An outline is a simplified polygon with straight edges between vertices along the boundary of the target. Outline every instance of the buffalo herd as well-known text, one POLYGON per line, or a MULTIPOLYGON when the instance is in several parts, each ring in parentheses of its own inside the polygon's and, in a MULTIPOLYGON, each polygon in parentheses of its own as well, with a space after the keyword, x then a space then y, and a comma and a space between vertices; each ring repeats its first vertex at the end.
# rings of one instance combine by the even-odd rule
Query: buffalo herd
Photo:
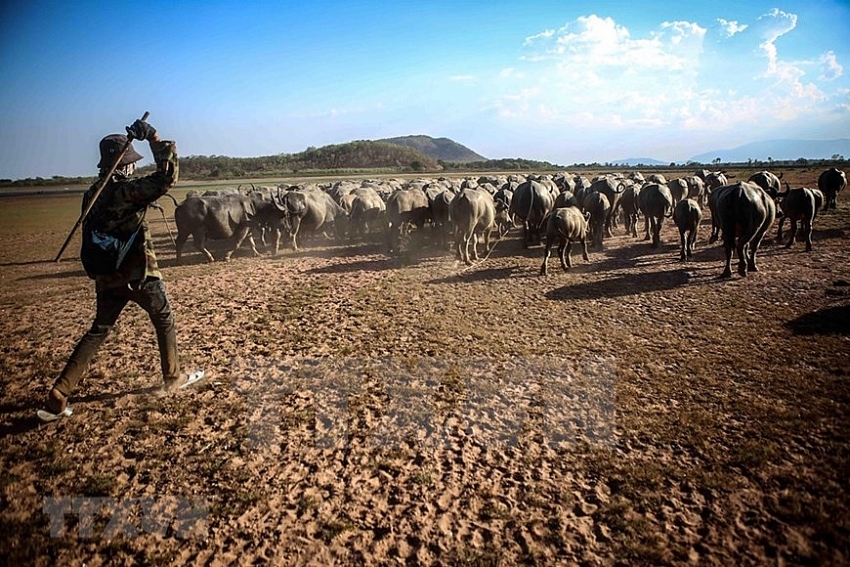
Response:
POLYGON ((755 256, 766 232, 779 218, 778 239, 782 241, 782 226, 787 218, 792 226, 786 247, 793 246, 800 224, 809 252, 812 248, 812 225, 819 210, 835 209, 837 195, 847 185, 845 172, 833 167, 820 173, 817 188, 792 188, 769 170, 755 173, 748 180, 731 183, 724 172, 703 170, 669 181, 661 174, 643 175, 639 173, 600 175, 593 179, 571 174, 490 176, 458 179, 440 178, 341 181, 325 184, 286 185, 191 192, 175 208, 177 263, 181 261, 184 246, 191 235, 195 247, 209 262, 215 259, 206 246, 207 240, 229 240, 225 260, 247 240, 253 254, 259 255, 255 238, 272 247, 272 253, 278 255, 282 236, 286 247, 297 250, 299 235, 317 231, 343 240, 379 235, 390 253, 403 249, 411 233, 428 234, 434 245, 450 250, 467 265, 479 259, 478 244, 483 239, 486 253, 492 249, 491 231, 501 237, 516 226, 520 229, 524 248, 545 242, 541 274, 545 275, 552 245, 557 244, 562 269, 571 268, 570 248, 573 242, 579 242, 586 262, 588 243, 598 250, 622 221, 627 235, 638 237, 639 216, 644 218, 643 238, 658 248, 663 220, 671 217, 680 234, 680 260, 690 260, 705 206, 709 208, 712 226, 710 244, 722 237, 726 260, 722 277, 730 277, 732 253, 736 251, 739 275, 758 270, 755 256))

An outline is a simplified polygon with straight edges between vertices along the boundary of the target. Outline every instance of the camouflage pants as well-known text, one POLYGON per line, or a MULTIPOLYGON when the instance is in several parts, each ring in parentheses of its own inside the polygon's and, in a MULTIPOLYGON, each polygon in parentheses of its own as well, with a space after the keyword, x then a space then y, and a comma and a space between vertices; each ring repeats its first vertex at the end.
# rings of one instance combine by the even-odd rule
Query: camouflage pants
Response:
POLYGON ((70 395, 77 386, 86 368, 113 327, 124 307, 131 301, 137 304, 147 312, 155 328, 163 377, 167 381, 176 380, 180 373, 177 349, 175 322, 165 290, 164 283, 158 279, 149 279, 142 284, 138 290, 126 287, 103 290, 97 293, 95 318, 90 330, 80 339, 54 387, 66 396, 70 395))

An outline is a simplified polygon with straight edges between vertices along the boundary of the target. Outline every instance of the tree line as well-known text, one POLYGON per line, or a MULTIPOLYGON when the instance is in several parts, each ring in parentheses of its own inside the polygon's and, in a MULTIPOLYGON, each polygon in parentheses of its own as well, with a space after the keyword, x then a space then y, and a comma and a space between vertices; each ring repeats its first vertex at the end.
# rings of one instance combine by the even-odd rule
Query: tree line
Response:
MULTIPOLYGON (((606 166, 624 168, 607 163, 572 164, 568 167, 547 162, 517 158, 494 159, 474 162, 449 162, 435 159, 411 147, 376 141, 355 141, 349 143, 325 146, 320 148, 310 147, 301 153, 244 158, 221 156, 189 156, 180 158, 180 178, 186 180, 204 180, 285 177, 294 175, 361 174, 398 174, 477 171, 551 171, 568 169, 595 168, 606 166)), ((718 159, 711 161, 713 167, 755 167, 824 166, 845 161, 843 157, 835 155, 832 160, 815 159, 775 160, 768 158, 767 162, 751 159, 743 163, 720 163, 718 159)), ((81 177, 54 176, 50 178, 0 179, 0 186, 10 187, 33 186, 62 186, 92 184, 97 176, 81 177)), ((691 168, 704 165, 694 162, 682 165, 670 164, 669 168, 691 168)), ((152 172, 156 166, 149 165, 139 169, 138 173, 143 175, 152 172)), ((658 166, 630 166, 652 169, 658 166)))

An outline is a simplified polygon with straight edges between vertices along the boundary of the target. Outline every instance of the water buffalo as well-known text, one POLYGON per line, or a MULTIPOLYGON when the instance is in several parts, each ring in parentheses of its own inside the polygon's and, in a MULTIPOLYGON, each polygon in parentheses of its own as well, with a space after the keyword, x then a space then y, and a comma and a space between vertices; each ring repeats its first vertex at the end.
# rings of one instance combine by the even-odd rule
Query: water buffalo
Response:
POLYGON ((609 207, 604 224, 605 236, 613 236, 612 228, 615 220, 615 217, 618 212, 622 195, 626 187, 622 180, 607 176, 605 177, 598 179, 591 184, 590 192, 598 192, 605 195, 609 203, 609 207))
POLYGON ((689 187, 686 179, 682 178, 671 179, 667 184, 667 186, 670 191, 673 201, 674 206, 682 200, 688 197, 689 187))
POLYGON ((753 183, 759 186, 770 196, 775 199, 781 190, 781 183, 782 173, 779 177, 769 171, 764 170, 756 173, 749 177, 748 182, 753 183))
POLYGON ((205 255, 209 262, 214 262, 214 257, 205 246, 206 239, 220 240, 234 238, 235 242, 233 248, 226 253, 224 259, 229 260, 232 254, 242 243, 247 238, 254 255, 259 255, 251 231, 264 224, 276 222, 280 217, 270 199, 259 193, 253 193, 248 195, 232 194, 205 196, 190 196, 175 208, 175 221, 178 232, 176 243, 176 262, 180 263, 183 247, 191 234, 196 249, 205 255))
POLYGON ((500 238, 507 234, 513 225, 509 212, 511 203, 513 198, 513 189, 510 187, 516 187, 509 182, 504 184, 502 188, 497 191, 494 197, 496 208, 496 222, 500 238))
POLYGON ((449 234, 451 230, 450 213, 450 204, 456 195, 452 191, 441 185, 430 185, 425 188, 426 197, 428 197, 435 238, 439 245, 444 248, 447 246, 449 234))
POLYGON ((349 213, 349 233, 352 237, 356 234, 362 235, 378 225, 384 215, 386 210, 386 206, 383 200, 374 188, 367 186, 355 188, 348 196, 343 196, 343 200, 350 195, 351 199, 349 213))
POLYGON ((678 202, 673 211, 673 219, 679 231, 680 239, 680 260, 683 261, 692 257, 694 247, 697 237, 698 230, 702 215, 701 209, 698 204, 694 199, 687 198, 678 202))
POLYGON ((636 237, 638 236, 636 227, 639 213, 638 198, 640 187, 635 184, 629 184, 624 191, 620 202, 622 211, 624 216, 626 233, 636 237))
POLYGON ((591 236, 592 246, 595 248, 602 249, 606 222, 610 215, 611 206, 607 197, 603 192, 591 192, 585 197, 583 205, 584 211, 590 215, 589 222, 589 228, 591 236))
POLYGON ((697 200, 699 205, 703 205, 705 202, 705 196, 706 192, 705 183, 701 177, 695 175, 684 177, 688 185, 688 192, 687 197, 697 200))
POLYGON ((478 260, 477 246, 479 235, 483 236, 487 253, 490 249, 490 234, 495 225, 496 212, 494 199, 490 193, 483 188, 476 189, 464 189, 454 197, 450 204, 450 216, 455 229, 455 246, 458 258, 466 264, 471 265, 469 248, 472 244, 472 259, 478 260))
POLYGON ((673 205, 673 199, 667 186, 655 183, 648 183, 642 187, 638 196, 638 205, 641 212, 644 216, 644 240, 650 239, 650 230, 651 228, 652 240, 651 247, 656 248, 660 245, 660 232, 662 227, 663 219, 671 216, 673 205))
POLYGON ((790 220, 791 228, 790 238, 784 247, 789 248, 794 244, 797 234, 798 222, 800 222, 805 236, 807 252, 812 250, 812 227, 818 210, 824 199, 820 191, 802 187, 793 189, 788 187, 786 192, 777 194, 777 216, 779 217, 777 241, 781 242, 783 237, 783 225, 786 218, 790 220))
POLYGON ((711 200, 712 214, 723 233, 724 247, 726 256, 725 267, 721 277, 731 277, 731 260, 733 247, 737 251, 738 263, 737 271, 743 277, 749 272, 759 271, 756 264, 756 253, 765 233, 775 221, 776 207, 773 199, 757 185, 747 182, 739 182, 734 184, 721 187, 713 191, 711 200))
POLYGON ((562 269, 566 271, 572 266, 571 257, 571 248, 574 241, 581 242, 583 259, 589 262, 586 240, 586 236, 588 229, 588 223, 581 211, 574 206, 553 209, 544 222, 546 241, 543 260, 540 272, 541 275, 547 275, 547 266, 552 246, 557 240, 558 244, 558 253, 562 269))
POLYGON ((724 172, 718 172, 710 172, 705 176, 704 180, 707 192, 709 193, 715 189, 728 184, 728 179, 724 172))
POLYGON ((554 200, 547 186, 537 182, 529 180, 518 185, 511 201, 509 213, 512 218, 517 218, 523 222, 523 246, 527 247, 532 244, 538 244, 541 239, 540 233, 542 222, 552 208, 554 200))
POLYGON ((338 238, 343 237, 347 229, 348 221, 348 213, 327 193, 319 189, 310 188, 284 191, 278 191, 272 199, 275 206, 282 214, 282 220, 275 236, 274 249, 273 254, 278 254, 281 236, 284 231, 288 234, 289 244, 293 250, 298 250, 297 241, 297 235, 301 232, 321 229, 326 230, 333 227, 338 238))
POLYGON ((818 179, 818 187, 825 197, 825 201, 823 206, 823 210, 832 209, 836 209, 837 196, 839 192, 845 188, 847 184, 846 175, 842 170, 832 167, 822 172, 818 179))
POLYGON ((553 209, 562 208, 572 206, 578 206, 578 202, 575 196, 572 192, 568 190, 564 190, 559 193, 554 200, 553 209))
POLYGON ((424 190, 419 187, 411 186, 405 189, 398 189, 389 196, 386 203, 386 212, 388 224, 386 239, 389 252, 398 251, 401 238, 413 225, 420 229, 431 219, 430 203, 424 190))

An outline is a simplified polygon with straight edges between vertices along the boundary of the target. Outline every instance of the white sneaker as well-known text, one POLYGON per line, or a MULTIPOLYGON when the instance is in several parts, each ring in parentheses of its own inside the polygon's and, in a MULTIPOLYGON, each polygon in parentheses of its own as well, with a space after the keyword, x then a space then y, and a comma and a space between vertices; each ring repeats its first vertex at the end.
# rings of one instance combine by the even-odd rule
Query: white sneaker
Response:
POLYGON ((169 394, 189 387, 203 379, 205 375, 205 371, 201 370, 197 370, 192 372, 186 377, 185 381, 181 383, 177 380, 165 383, 163 386, 156 391, 156 396, 164 396, 169 394))
POLYGON ((188 387, 197 382, 201 381, 205 376, 205 370, 196 370, 188 375, 187 379, 185 382, 178 386, 178 389, 183 389, 188 387))
POLYGON ((72 415, 72 411, 69 405, 64 410, 58 413, 53 413, 48 410, 41 409, 37 411, 37 416, 42 422, 47 423, 57 420, 63 417, 68 417, 72 415))

